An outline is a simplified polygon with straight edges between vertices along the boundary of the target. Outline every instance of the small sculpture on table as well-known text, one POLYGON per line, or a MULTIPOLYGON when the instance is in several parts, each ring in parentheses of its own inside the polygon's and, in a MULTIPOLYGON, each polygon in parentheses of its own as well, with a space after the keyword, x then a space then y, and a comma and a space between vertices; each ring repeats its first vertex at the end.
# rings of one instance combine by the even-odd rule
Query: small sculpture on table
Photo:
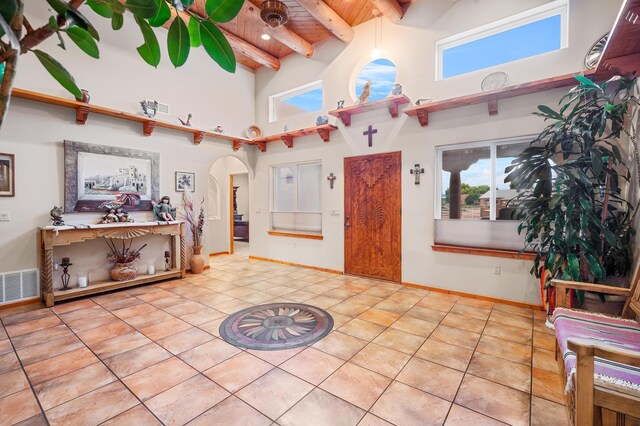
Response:
POLYGON ((371 81, 370 80, 365 83, 363 90, 361 94, 356 102, 356 104, 360 104, 368 102, 368 101, 370 94, 371 81))
POLYGON ((176 208, 172 207, 170 203, 170 196, 163 196, 161 199, 159 204, 154 202, 153 203, 153 210, 156 217, 158 221, 175 221, 177 216, 176 212, 176 208))
POLYGON ((114 223, 119 221, 117 216, 116 213, 116 209, 112 208, 108 210, 108 213, 103 216, 99 223, 100 224, 107 224, 114 223))
POLYGON ((63 220, 63 211, 62 207, 59 207, 55 206, 50 210, 50 214, 53 226, 64 226, 65 224, 63 220))
POLYGON ((116 208, 115 214, 118 220, 118 222, 134 222, 134 219, 130 217, 127 211, 121 207, 117 207, 119 208, 116 208))

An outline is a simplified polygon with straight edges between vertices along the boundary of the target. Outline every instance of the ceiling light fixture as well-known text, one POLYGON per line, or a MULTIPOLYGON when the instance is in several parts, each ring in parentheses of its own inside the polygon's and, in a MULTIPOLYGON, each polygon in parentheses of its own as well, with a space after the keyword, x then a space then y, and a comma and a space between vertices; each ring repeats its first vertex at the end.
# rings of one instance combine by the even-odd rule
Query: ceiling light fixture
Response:
POLYGON ((261 36, 261 39, 266 41, 271 39, 271 36, 269 34, 265 33, 264 32, 261 36))
POLYGON ((261 19, 271 27, 275 28, 286 23, 289 17, 288 12, 288 8, 283 2, 275 0, 267 0, 262 3, 260 7, 260 13, 261 19))
MULTIPOLYGON (((370 55, 371 59, 375 60, 381 58, 383 54, 382 50, 378 48, 378 20, 381 18, 375 17, 374 18, 374 48, 371 50, 370 55)), ((380 28, 380 39, 382 42, 382 28, 380 28)))

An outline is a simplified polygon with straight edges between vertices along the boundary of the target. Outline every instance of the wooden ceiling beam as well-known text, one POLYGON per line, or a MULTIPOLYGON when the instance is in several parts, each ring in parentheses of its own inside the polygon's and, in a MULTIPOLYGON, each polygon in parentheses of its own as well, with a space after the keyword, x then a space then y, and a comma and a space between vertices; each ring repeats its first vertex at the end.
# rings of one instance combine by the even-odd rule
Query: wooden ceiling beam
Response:
POLYGON ((399 23, 405 14, 403 9, 397 0, 369 0, 382 14, 393 23, 399 23))
POLYGON ((337 38, 348 44, 354 37, 354 30, 347 22, 322 0, 297 0, 297 3, 304 9, 337 38))
POLYGON ((312 57, 315 52, 315 47, 310 43, 284 25, 273 28, 266 24, 261 18, 259 8, 255 6, 249 1, 245 1, 239 13, 248 18, 253 25, 257 28, 262 28, 264 32, 296 52, 307 57, 312 57))

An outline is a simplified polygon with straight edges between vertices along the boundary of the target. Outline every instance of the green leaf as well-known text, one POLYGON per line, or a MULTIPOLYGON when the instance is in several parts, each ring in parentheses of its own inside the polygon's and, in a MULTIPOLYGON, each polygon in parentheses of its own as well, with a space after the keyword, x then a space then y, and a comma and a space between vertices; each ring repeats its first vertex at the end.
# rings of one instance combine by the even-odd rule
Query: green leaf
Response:
POLYGON ((96 42, 90 34, 85 30, 77 26, 72 26, 67 29, 66 32, 70 39, 83 51, 88 55, 94 58, 99 59, 99 50, 96 42))
POLYGON ((545 105, 538 105, 538 109, 543 112, 544 115, 555 119, 562 120, 563 116, 555 111, 549 107, 545 105))
POLYGON ((188 25, 188 29, 190 38, 191 47, 195 48, 199 47, 202 43, 201 44, 200 31, 200 25, 197 19, 191 17, 188 25))
POLYGON ((149 64, 154 67, 157 67, 160 61, 161 56, 159 44, 156 36, 153 30, 147 21, 139 17, 135 17, 136 22, 140 28, 144 39, 144 43, 136 49, 141 57, 149 64))
POLYGON ((158 5, 155 0, 126 0, 125 7, 130 11, 137 17, 146 19, 150 19, 155 17, 158 11, 158 5))
POLYGON ((200 34, 203 47, 210 57, 225 70, 231 73, 234 73, 236 69, 236 60, 232 49, 229 43, 220 30, 216 25, 209 21, 202 21, 200 24, 200 34))
POLYGON ((100 39, 99 35, 97 31, 86 17, 75 8, 73 7, 65 1, 61 0, 46 0, 51 6, 58 14, 63 16, 68 19, 72 20, 74 24, 89 32, 94 39, 98 40, 100 39))
POLYGON ((113 11, 115 13, 124 14, 126 10, 125 6, 118 0, 106 0, 109 5, 109 6, 113 11))
POLYGON ((594 82, 587 78, 583 76, 579 75, 575 75, 574 78, 580 82, 582 84, 586 86, 593 87, 597 87, 597 86, 594 82))
POLYGON ((239 12, 244 2, 243 0, 206 0, 205 6, 205 10, 210 19, 219 23, 223 23, 231 21, 239 12))
POLYGON ((107 4, 101 3, 95 0, 87 0, 86 4, 96 13, 101 16, 105 18, 111 19, 113 15, 113 11, 107 4))
POLYGON ((188 28, 182 19, 178 16, 172 23, 169 29, 167 37, 168 49, 168 54, 173 65, 177 68, 183 65, 186 61, 189 55, 190 47, 190 38, 188 28))
MULTIPOLYGON (((0 15, 3 17, 7 24, 9 24, 17 10, 17 4, 16 0, 2 0, 0 3, 0 15)), ((0 26, 0 37, 5 34, 5 32, 2 26, 0 26)))
POLYGON ((187 9, 193 4, 194 0, 181 0, 181 2, 183 5, 185 9, 187 9))
POLYGON ((171 11, 166 1, 164 0, 157 0, 158 4, 158 9, 157 13, 153 18, 149 20, 149 24, 153 27, 159 27, 166 23, 171 17, 171 11))
POLYGON ((75 81, 68 71, 58 62, 48 54, 40 50, 35 49, 33 52, 44 67, 51 75, 57 81, 67 90, 78 99, 82 98, 82 92, 76 84, 75 81))
POLYGON ((50 16, 48 22, 48 27, 55 32, 57 32, 59 31, 59 27, 56 19, 54 16, 50 16))
POLYGON ((566 255, 567 263, 567 269, 569 273, 573 280, 579 280, 580 278, 579 262, 577 257, 574 253, 570 253, 566 255))
POLYGON ((121 29, 123 25, 124 21, 124 15, 119 13, 114 13, 111 21, 112 29, 116 31, 121 29))

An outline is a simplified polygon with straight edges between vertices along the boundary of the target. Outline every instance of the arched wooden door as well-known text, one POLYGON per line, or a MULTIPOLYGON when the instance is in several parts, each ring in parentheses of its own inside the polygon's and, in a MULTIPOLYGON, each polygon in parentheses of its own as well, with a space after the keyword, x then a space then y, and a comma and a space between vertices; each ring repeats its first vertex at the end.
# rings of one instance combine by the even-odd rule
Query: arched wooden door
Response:
POLYGON ((401 282, 401 152, 395 152, 366 156, 345 158, 345 273, 359 275, 401 282))

